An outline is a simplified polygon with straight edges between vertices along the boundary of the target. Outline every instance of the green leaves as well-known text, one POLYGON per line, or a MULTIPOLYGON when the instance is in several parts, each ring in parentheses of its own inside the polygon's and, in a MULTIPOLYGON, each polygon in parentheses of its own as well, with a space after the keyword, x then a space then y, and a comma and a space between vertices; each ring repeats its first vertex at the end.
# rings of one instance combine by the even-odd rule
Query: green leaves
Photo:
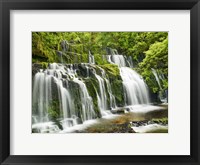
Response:
POLYGON ((156 80, 151 70, 152 68, 157 70, 158 74, 162 74, 165 79, 162 78, 161 85, 162 89, 164 90, 168 88, 168 39, 167 37, 164 41, 162 37, 162 41, 157 41, 154 43, 150 45, 148 50, 143 53, 145 53, 145 57, 141 63, 139 63, 139 70, 142 75, 145 79, 147 83, 150 88, 155 93, 159 91, 158 85, 156 82, 156 80))

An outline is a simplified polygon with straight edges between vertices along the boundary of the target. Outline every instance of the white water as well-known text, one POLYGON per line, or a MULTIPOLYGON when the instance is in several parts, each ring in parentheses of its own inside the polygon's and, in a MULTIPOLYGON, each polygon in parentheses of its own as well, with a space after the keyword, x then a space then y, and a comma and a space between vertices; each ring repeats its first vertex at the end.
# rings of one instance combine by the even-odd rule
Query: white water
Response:
POLYGON ((125 59, 123 55, 112 55, 111 60, 112 58, 112 62, 116 64, 120 67, 125 67, 126 65, 125 59))
POLYGON ((156 70, 152 68, 152 72, 155 77, 161 91, 162 89, 162 87, 160 81, 160 77, 159 79, 158 74, 156 70))
POLYGON ((58 126, 53 122, 44 122, 42 123, 37 123, 32 125, 32 129, 38 130, 40 133, 53 133, 60 132, 60 130, 58 126))
POLYGON ((126 97, 126 101, 127 105, 147 104, 149 103, 149 99, 148 90, 146 85, 144 81, 140 75, 135 71, 130 68, 126 67, 121 67, 120 69, 120 73, 122 78, 125 92, 126 97))
POLYGON ((96 77, 99 83, 100 92, 100 96, 99 94, 97 94, 98 104, 101 111, 106 110, 107 110, 107 99, 105 86, 104 79, 99 76, 100 75, 95 74, 96 77))
POLYGON ((98 104, 100 111, 101 109, 101 113, 103 116, 109 114, 107 110, 118 107, 116 105, 115 97, 112 93, 112 91, 111 86, 109 81, 106 77, 105 71, 101 68, 99 66, 99 68, 101 71, 101 76, 97 75, 96 72, 94 72, 95 76, 98 81, 100 90, 100 95, 98 92, 97 95, 98 104), (110 101, 110 105, 108 108, 108 99, 106 94, 108 92, 110 101), (105 85, 106 83, 106 87, 105 85))
POLYGON ((132 58, 133 57, 130 56, 126 57, 127 62, 129 67, 133 68, 134 67, 132 58))
POLYGON ((165 92, 164 94, 165 90, 164 92, 161 84, 161 81, 162 83, 165 78, 164 75, 157 72, 156 70, 152 68, 152 72, 155 78, 160 90, 159 93, 159 95, 158 95, 161 102, 166 103, 167 103, 167 97, 165 92))
POLYGON ((91 64, 95 64, 95 60, 93 55, 92 55, 90 51, 89 52, 89 63, 91 64))
POLYGON ((122 55, 118 55, 113 53, 112 55, 106 55, 108 62, 118 65, 120 70, 120 74, 123 81, 124 90, 125 104, 128 105, 148 104, 149 104, 150 101, 149 98, 148 88, 143 79, 137 72, 130 68, 131 67, 133 67, 133 63, 131 58, 127 59, 128 58, 122 55), (125 67, 127 66, 126 63, 127 63, 129 67, 125 67))
POLYGON ((35 119, 36 121, 43 122, 48 122, 49 120, 48 115, 48 111, 47 106, 48 108, 50 101, 51 103, 51 90, 49 90, 49 88, 51 85, 51 80, 52 80, 51 76, 47 76, 47 72, 45 72, 39 71, 35 76, 34 80, 33 95, 33 105, 36 110, 37 108, 38 114, 37 118, 36 116, 35 119))
POLYGON ((159 124, 150 124, 150 125, 135 127, 131 127, 134 131, 138 133, 142 133, 151 132, 159 130, 168 130, 168 126, 164 126, 159 124))
POLYGON ((104 77, 104 78, 106 82, 107 88, 110 98, 110 108, 108 109, 112 108, 110 109, 115 108, 117 107, 116 104, 115 96, 112 94, 112 91, 110 83, 108 79, 104 77))
POLYGON ((166 109, 165 108, 160 106, 156 106, 148 105, 141 104, 139 105, 134 105, 126 106, 126 108, 128 108, 131 112, 138 113, 146 113, 154 111, 158 111, 166 109))
POLYGON ((118 65, 120 67, 129 67, 133 68, 133 64, 132 57, 130 56, 119 55, 116 49, 113 49, 109 48, 109 51, 110 55, 107 55, 103 56, 107 58, 105 59, 110 63, 118 65))
MULTIPOLYGON (((86 87, 83 81, 78 79, 76 74, 76 70, 73 70, 72 66, 69 68, 64 67, 64 65, 54 63, 49 66, 48 70, 37 72, 34 79, 33 92, 33 106, 37 112, 33 111, 33 130, 37 127, 37 131, 43 132, 45 130, 46 131, 48 123, 50 123, 49 114, 48 110, 52 108, 51 102, 52 104, 52 83, 56 84, 57 88, 58 96, 58 100, 60 108, 60 112, 62 115, 61 117, 60 115, 62 127, 64 128, 70 127, 77 124, 78 115, 75 111, 74 103, 72 97, 71 92, 68 86, 68 78, 79 85, 79 93, 80 95, 82 108, 80 116, 82 122, 84 121, 93 119, 95 117, 95 113, 93 107, 93 103, 92 99, 89 95, 86 87), (63 76, 68 77, 64 79, 63 76), (42 126, 44 123, 44 127, 42 126)), ((50 130, 54 126, 49 127, 50 130)))
POLYGON ((106 57, 107 61, 113 64, 115 64, 119 66, 120 67, 125 67, 126 66, 126 62, 124 56, 122 55, 106 55, 106 57))
POLYGON ((110 82, 106 76, 106 75, 105 71, 101 68, 100 67, 101 70, 102 78, 105 80, 107 89, 110 99, 110 105, 109 109, 112 108, 116 108, 117 107, 116 104, 115 96, 112 94, 112 91, 110 82))
POLYGON ((79 92, 80 90, 80 92, 82 107, 82 112, 81 116, 83 120, 83 121, 90 120, 94 118, 95 114, 93 107, 93 102, 91 97, 90 97, 85 84, 77 78, 76 77, 73 81, 79 84, 80 88, 79 92))

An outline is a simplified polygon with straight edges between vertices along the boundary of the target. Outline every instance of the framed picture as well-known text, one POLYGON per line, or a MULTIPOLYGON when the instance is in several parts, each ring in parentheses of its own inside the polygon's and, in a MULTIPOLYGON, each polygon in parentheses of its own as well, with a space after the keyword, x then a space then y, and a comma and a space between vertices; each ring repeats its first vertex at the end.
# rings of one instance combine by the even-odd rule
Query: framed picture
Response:
POLYGON ((41 1, 37 0, 8 0, 0 2, 0 6, 2 10, 0 19, 2 40, 0 42, 1 54, 0 58, 1 66, 0 96, 1 138, 1 164, 82 164, 120 164, 147 164, 158 163, 163 164, 167 163, 172 164, 199 164, 199 137, 198 88, 199 70, 198 66, 199 58, 199 12, 200 4, 198 0, 150 1, 137 0, 123 1, 119 0, 111 1, 73 1, 65 0, 61 1, 45 0, 41 1))

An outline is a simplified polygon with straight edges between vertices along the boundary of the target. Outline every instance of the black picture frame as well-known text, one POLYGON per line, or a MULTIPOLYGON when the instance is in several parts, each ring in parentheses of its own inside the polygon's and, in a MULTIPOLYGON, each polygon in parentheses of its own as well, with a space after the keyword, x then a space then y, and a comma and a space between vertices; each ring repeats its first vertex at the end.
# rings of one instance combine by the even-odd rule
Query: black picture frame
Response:
POLYGON ((200 4, 199 0, 92 0, 59 0, 55 1, 51 0, 0 0, 0 74, 0 146, 0 161, 2 165, 11 164, 78 164, 111 164, 156 164, 187 164, 200 165, 200 144, 198 140, 200 139, 200 118, 199 107, 200 103, 198 101, 200 93, 199 83, 200 81, 200 53, 199 55, 200 48, 199 44, 200 34, 200 4), (10 155, 10 10, 71 10, 75 9, 82 10, 86 9, 105 10, 109 9, 113 10, 117 9, 132 10, 190 10, 191 44, 190 46, 191 50, 191 56, 190 89, 191 94, 190 103, 191 101, 190 110, 191 111, 190 136, 191 141, 190 143, 191 155, 187 156, 181 155, 172 155, 160 156, 156 155, 150 156, 146 156, 142 155, 138 156, 110 156, 106 155, 96 156, 87 156, 83 155, 79 156, 49 156, 45 155, 41 156, 10 155))

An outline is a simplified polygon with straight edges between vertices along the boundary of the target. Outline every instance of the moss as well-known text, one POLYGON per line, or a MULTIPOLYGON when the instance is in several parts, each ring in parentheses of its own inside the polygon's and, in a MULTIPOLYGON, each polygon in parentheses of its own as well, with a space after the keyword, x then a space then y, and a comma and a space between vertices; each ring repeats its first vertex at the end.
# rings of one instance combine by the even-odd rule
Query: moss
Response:
POLYGON ((113 64, 105 64, 103 65, 98 65, 102 68, 103 68, 110 78, 115 78, 115 79, 120 77, 121 79, 120 74, 120 72, 118 66, 113 64))
MULTIPOLYGON (((97 71, 98 73, 98 69, 100 67, 105 70, 106 75, 107 79, 109 79, 111 86, 112 93, 115 97, 117 106, 124 106, 124 96, 122 80, 120 75, 120 71, 117 65, 111 64, 106 64, 102 65, 99 65, 99 67, 97 66, 96 72, 97 71)), ((107 93, 108 103, 109 106, 110 104, 110 97, 108 93, 108 91, 107 93)), ((105 83, 106 91, 107 91, 109 90, 107 90, 107 86, 105 83)))
POLYGON ((43 69, 47 69, 48 67, 48 63, 46 62, 41 62, 42 66, 43 69))
POLYGON ((145 133, 168 133, 168 128, 164 128, 160 129, 148 131, 145 133))
POLYGON ((101 54, 94 54, 94 58, 97 65, 103 65, 108 63, 107 60, 103 59, 101 54))
POLYGON ((164 118, 153 118, 152 121, 156 123, 168 124, 168 118, 166 117, 164 118))
POLYGON ((88 90, 89 95, 92 97, 93 101, 94 110, 98 118, 99 117, 100 119, 101 115, 98 105, 97 97, 97 93, 95 93, 99 90, 98 87, 98 83, 96 79, 94 78, 88 78, 90 79, 85 79, 85 83, 88 90))
POLYGON ((83 53, 81 57, 82 59, 83 64, 84 63, 88 63, 88 54, 87 53, 83 53))
POLYGON ((58 112, 55 110, 53 106, 51 107, 49 107, 48 112, 49 117, 54 120, 58 118, 59 116, 58 112))
POLYGON ((124 106, 124 96, 123 92, 124 94, 122 80, 114 80, 116 81, 112 81, 111 84, 112 92, 115 97, 116 101, 116 104, 121 107, 124 106))
POLYGON ((61 113, 60 108, 59 101, 60 100, 56 99, 52 101, 50 106, 48 108, 48 114, 50 118, 50 119, 55 120, 60 117, 64 115, 62 114, 61 113))
POLYGON ((104 82, 105 84, 106 94, 107 98, 107 102, 108 108, 111 108, 110 103, 110 96, 108 92, 108 88, 106 82, 104 82))

